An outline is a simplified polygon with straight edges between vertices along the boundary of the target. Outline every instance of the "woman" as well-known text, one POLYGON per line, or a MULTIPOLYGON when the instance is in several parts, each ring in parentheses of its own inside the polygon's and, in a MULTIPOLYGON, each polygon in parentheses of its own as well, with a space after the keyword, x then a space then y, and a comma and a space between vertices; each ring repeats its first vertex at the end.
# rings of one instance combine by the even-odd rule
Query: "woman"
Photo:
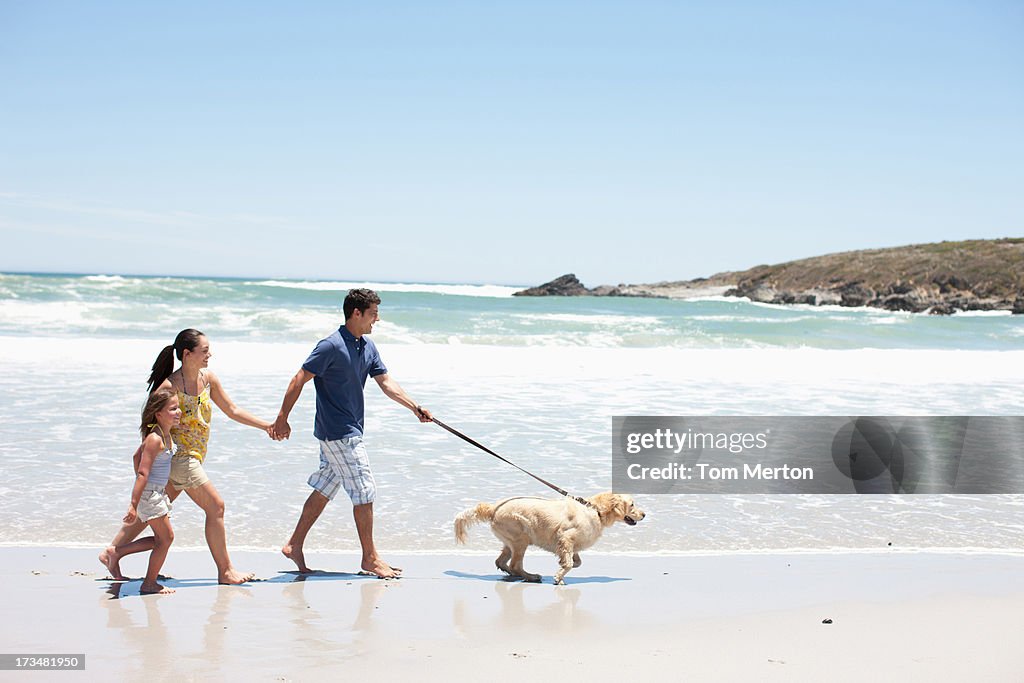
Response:
MULTIPOLYGON (((182 413, 180 424, 170 433, 176 448, 166 492, 172 502, 183 490, 206 514, 205 536, 218 571, 218 582, 222 584, 240 584, 252 579, 255 574, 240 572, 233 567, 227 550, 224 520, 224 501, 203 469, 209 438, 213 402, 230 418, 242 424, 262 429, 273 439, 272 423, 257 418, 235 405, 225 391, 216 375, 207 369, 211 355, 209 343, 205 335, 194 329, 185 329, 178 334, 173 344, 164 348, 154 363, 148 382, 150 393, 162 389, 176 391, 182 413), (173 370, 175 355, 182 364, 177 371, 173 370)), ((115 579, 123 579, 119 566, 120 559, 131 552, 119 552, 118 548, 133 540, 144 528, 143 524, 137 522, 123 526, 109 546, 98 557, 115 579)), ((136 469, 141 454, 138 450, 135 455, 136 469)))

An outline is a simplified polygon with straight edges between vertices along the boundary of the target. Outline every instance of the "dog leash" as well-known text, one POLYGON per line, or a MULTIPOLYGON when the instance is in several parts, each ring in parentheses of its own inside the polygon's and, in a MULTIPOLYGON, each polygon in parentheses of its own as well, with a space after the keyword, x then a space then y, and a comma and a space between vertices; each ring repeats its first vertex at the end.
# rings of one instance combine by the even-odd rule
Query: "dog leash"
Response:
POLYGON ((479 443, 466 435, 437 419, 432 417, 432 421, 450 433, 523 472, 562 495, 570 498, 587 507, 596 508, 592 503, 581 497, 573 496, 565 490, 539 477, 510 461, 479 443))

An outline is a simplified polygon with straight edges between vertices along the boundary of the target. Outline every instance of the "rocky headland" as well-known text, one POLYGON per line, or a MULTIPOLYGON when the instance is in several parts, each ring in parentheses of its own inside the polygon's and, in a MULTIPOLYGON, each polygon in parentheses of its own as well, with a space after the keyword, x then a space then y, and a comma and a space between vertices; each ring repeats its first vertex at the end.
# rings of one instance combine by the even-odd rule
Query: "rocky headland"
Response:
POLYGON ((949 314, 959 311, 1005 310, 1024 315, 1024 238, 947 242, 837 253, 773 265, 762 265, 743 271, 719 273, 706 278, 671 282, 609 285, 587 288, 571 273, 539 286, 517 292, 516 296, 608 296, 688 299, 717 295, 741 297, 763 303, 855 306, 870 306, 889 310, 949 314))

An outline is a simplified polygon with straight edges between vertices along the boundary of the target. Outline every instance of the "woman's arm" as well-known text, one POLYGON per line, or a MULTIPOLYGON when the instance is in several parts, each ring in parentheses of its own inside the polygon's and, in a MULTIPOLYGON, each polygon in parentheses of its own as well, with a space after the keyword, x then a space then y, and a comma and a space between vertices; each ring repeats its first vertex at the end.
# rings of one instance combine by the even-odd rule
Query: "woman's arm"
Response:
POLYGON ((211 391, 211 398, 223 413, 233 420, 242 424, 258 428, 267 431, 271 427, 271 423, 256 417, 247 411, 236 406, 224 389, 219 379, 214 373, 207 371, 207 377, 211 391))

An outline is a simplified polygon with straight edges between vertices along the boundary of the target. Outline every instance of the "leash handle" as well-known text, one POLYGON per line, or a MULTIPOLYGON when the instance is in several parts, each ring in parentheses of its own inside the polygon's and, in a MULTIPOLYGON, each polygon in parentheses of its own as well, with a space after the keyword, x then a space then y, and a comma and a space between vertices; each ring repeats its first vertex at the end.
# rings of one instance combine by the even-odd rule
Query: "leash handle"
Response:
POLYGON ((447 431, 483 451, 507 463, 564 496, 569 497, 586 506, 591 508, 591 504, 583 498, 572 496, 566 491, 522 468, 462 433, 439 420, 432 417, 432 421, 447 431))

